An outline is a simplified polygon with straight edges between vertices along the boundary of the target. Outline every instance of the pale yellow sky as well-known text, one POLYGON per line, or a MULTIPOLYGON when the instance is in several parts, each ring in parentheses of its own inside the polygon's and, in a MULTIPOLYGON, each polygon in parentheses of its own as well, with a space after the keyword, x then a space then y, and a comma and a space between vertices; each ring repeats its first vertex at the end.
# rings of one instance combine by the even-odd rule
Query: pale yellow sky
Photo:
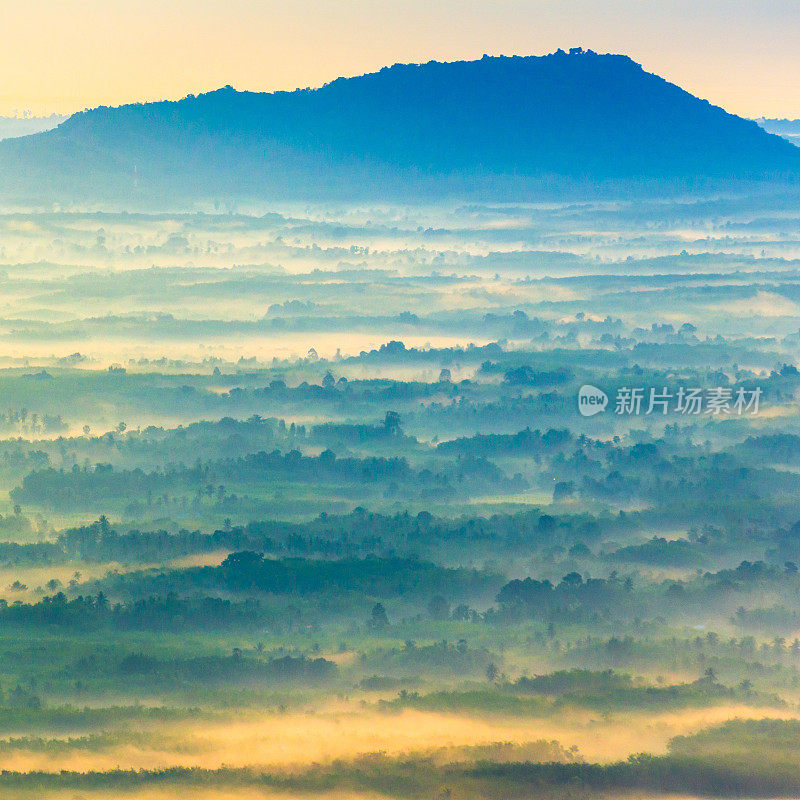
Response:
POLYGON ((180 97, 230 84, 240 89, 267 90, 315 86, 342 75, 356 75, 391 63, 478 58, 483 54, 539 54, 579 45, 603 52, 625 52, 650 70, 733 112, 748 116, 800 117, 800 0, 480 0, 108 0, 0 0, 0 114, 69 112, 97 105, 180 97))

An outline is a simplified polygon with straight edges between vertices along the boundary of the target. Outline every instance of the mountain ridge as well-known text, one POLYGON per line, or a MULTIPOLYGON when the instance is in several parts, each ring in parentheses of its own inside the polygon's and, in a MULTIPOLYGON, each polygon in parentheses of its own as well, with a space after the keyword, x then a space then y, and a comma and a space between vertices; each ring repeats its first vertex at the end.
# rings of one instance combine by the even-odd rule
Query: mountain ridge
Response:
POLYGON ((75 114, 52 131, 0 143, 0 194, 24 193, 37 186, 56 195, 71 192, 100 196, 168 192, 188 196, 227 194, 292 196, 306 198, 398 191, 443 194, 496 193, 519 199, 548 185, 649 181, 658 183, 760 179, 800 175, 800 152, 791 144, 645 70, 628 57, 573 50, 544 56, 500 56, 471 61, 398 64, 354 78, 339 78, 318 88, 269 93, 240 92, 228 87, 178 100, 99 108, 75 114))

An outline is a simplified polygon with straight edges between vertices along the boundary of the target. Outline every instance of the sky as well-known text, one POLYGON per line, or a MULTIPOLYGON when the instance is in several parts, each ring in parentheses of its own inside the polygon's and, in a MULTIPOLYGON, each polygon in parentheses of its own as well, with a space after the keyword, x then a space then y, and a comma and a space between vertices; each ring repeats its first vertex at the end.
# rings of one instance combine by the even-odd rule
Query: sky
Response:
POLYGON ((268 91, 320 85, 339 76, 359 75, 393 63, 479 58, 483 55, 538 55, 575 46, 630 55, 645 68, 734 113, 749 116, 800 118, 800 0, 460 0, 0 0, 0 115, 68 113, 94 106, 183 97, 229 84, 239 89, 268 91))

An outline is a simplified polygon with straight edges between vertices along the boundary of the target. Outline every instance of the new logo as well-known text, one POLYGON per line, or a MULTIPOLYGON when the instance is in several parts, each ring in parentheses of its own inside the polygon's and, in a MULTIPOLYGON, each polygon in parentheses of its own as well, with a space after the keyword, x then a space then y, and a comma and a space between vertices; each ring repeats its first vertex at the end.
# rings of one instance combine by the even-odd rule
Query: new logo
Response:
POLYGON ((593 416, 604 411, 608 403, 608 396, 600 389, 591 385, 585 385, 580 388, 578 395, 578 409, 581 415, 585 417, 593 416))

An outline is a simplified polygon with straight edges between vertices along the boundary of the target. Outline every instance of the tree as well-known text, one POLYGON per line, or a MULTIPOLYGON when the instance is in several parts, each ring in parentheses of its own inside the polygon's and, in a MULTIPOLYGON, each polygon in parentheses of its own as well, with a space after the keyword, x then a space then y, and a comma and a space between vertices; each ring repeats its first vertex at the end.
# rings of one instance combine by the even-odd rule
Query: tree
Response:
POLYGON ((436 620, 446 620, 449 616, 450 609, 448 601, 441 595, 434 595, 429 601, 427 607, 429 613, 432 618, 436 620))
POLYGON ((494 682, 497 678, 499 674, 499 670, 497 666, 492 662, 488 664, 486 670, 486 674, 487 678, 490 682, 494 682))
POLYGON ((371 628, 380 629, 388 626, 389 623, 387 614, 385 608, 382 603, 379 602, 374 605, 372 609, 369 623, 371 628))
POLYGON ((553 497, 554 502, 571 498, 574 496, 575 489, 575 485, 573 481, 560 481, 562 482, 557 482, 554 488, 553 497))
POLYGON ((387 411, 384 421, 384 427, 390 436, 397 436, 401 434, 401 417, 396 411, 387 411))

